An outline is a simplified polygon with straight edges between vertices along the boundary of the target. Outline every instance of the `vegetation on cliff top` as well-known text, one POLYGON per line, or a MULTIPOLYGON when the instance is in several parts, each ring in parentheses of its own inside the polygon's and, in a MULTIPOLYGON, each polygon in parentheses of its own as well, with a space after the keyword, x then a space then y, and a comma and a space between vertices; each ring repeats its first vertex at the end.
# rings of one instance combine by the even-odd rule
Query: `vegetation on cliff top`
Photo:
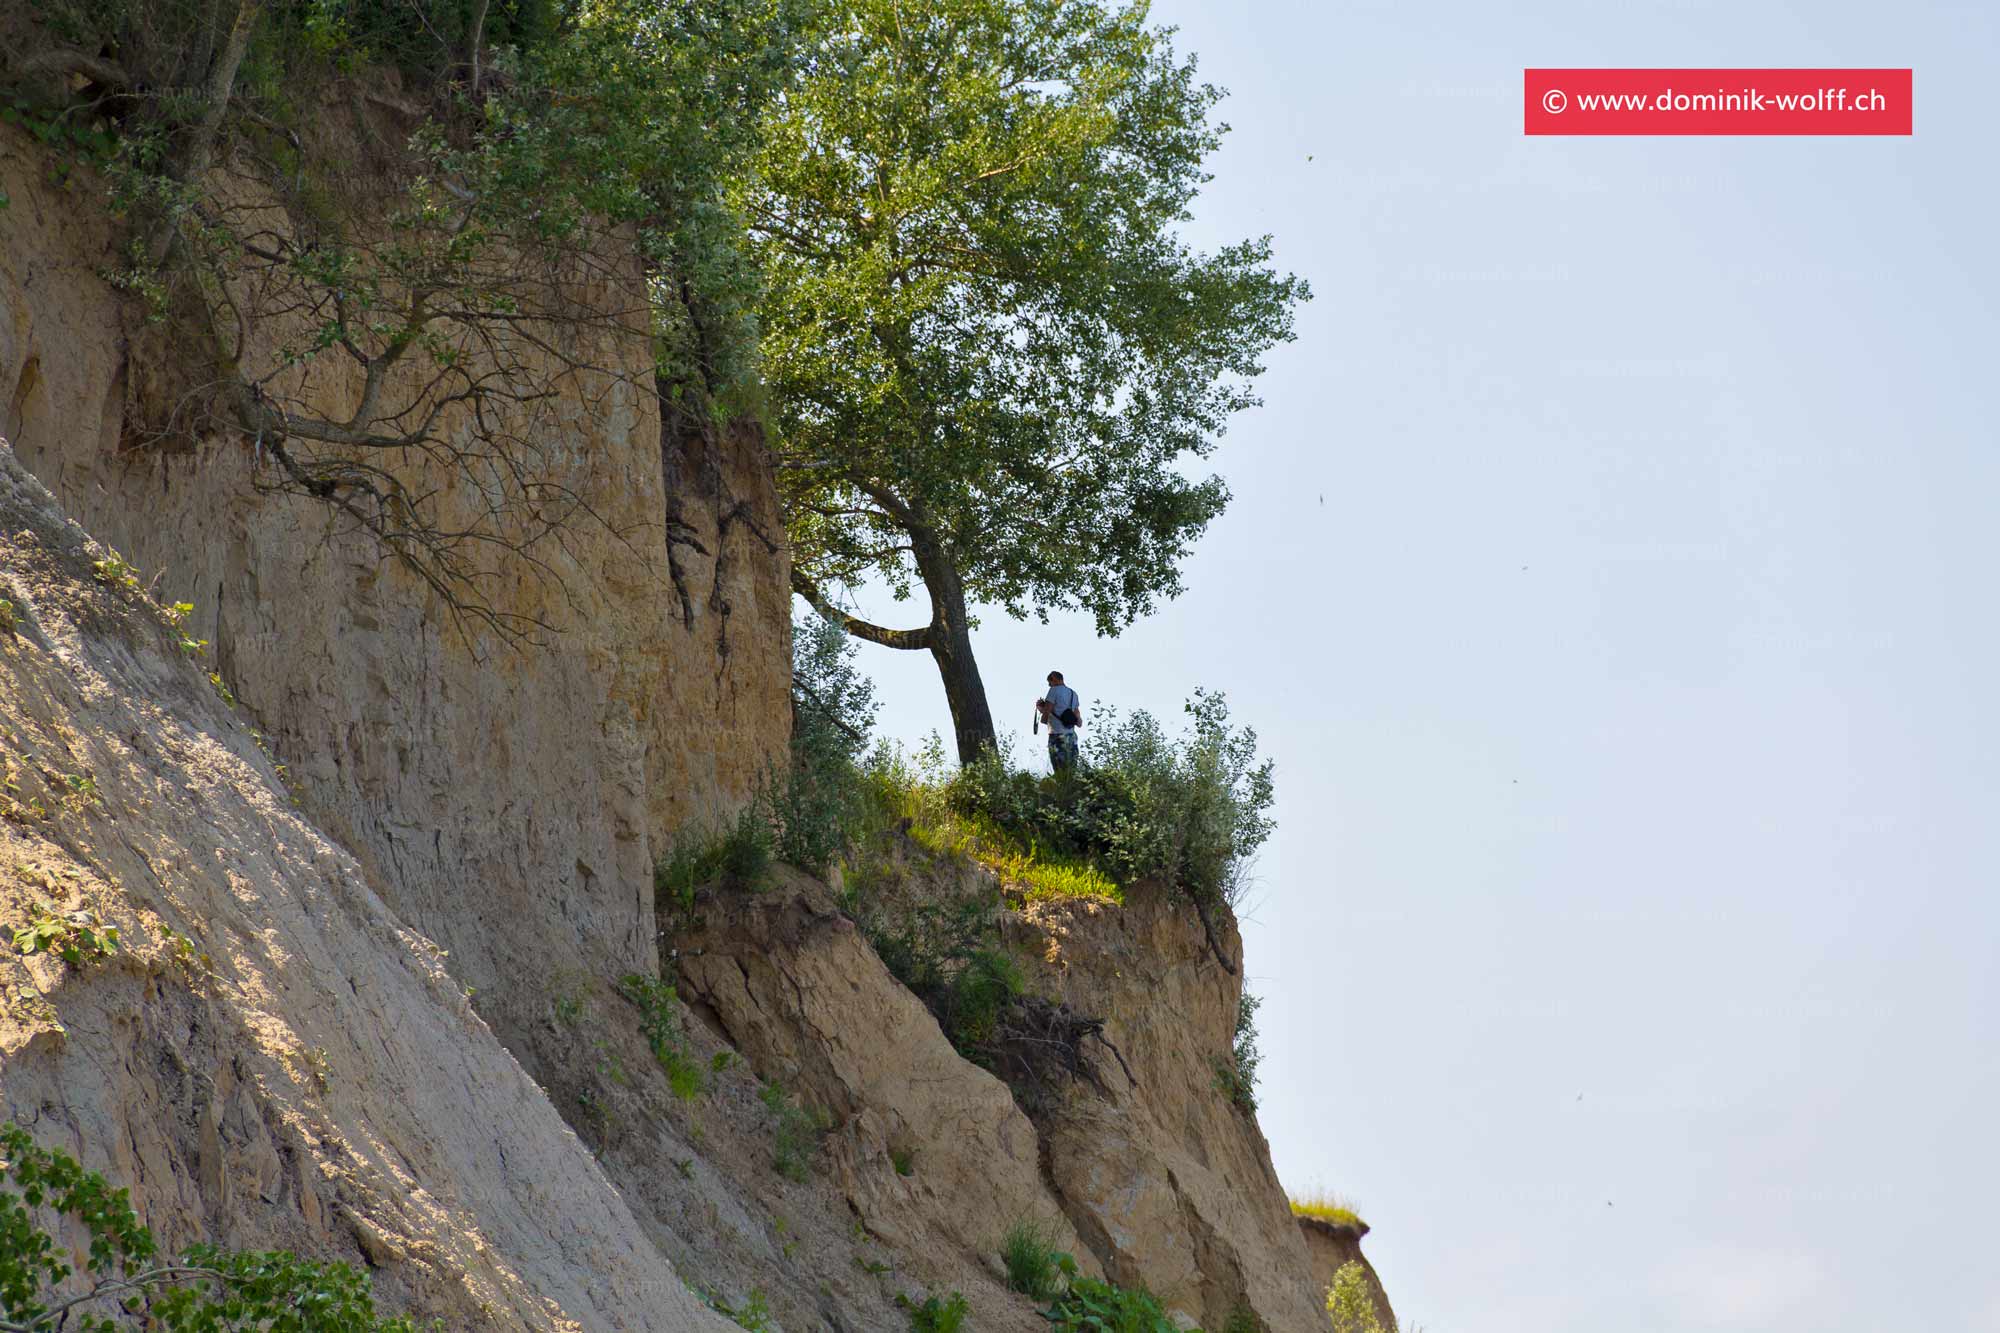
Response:
POLYGON ((1320 1189, 1289 1196, 1290 1207, 1295 1216, 1310 1217, 1340 1226, 1359 1229, 1366 1227, 1351 1201, 1320 1189))

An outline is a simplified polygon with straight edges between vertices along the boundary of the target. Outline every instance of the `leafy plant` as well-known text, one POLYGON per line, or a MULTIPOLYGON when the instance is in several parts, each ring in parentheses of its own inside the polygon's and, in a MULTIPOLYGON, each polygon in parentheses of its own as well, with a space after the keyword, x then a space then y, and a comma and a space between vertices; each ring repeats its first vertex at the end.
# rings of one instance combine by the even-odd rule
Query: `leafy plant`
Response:
POLYGON ((718 1312, 752 1333, 771 1333, 774 1327, 766 1298, 760 1289, 753 1289, 741 1307, 732 1307, 717 1297, 711 1298, 710 1304, 718 1312))
POLYGON ((1155 1298, 1142 1289, 1121 1287, 1101 1280, 1079 1276, 1072 1280, 1068 1290, 1043 1313, 1057 1333, 1180 1333, 1180 1328, 1166 1313, 1155 1298))
POLYGON ((140 571, 130 564, 114 549, 105 557, 92 562, 93 578, 100 583, 116 588, 137 589, 140 585, 140 571))
POLYGON ((801 1184, 809 1179, 815 1164, 825 1126, 822 1118, 797 1103, 780 1083, 769 1082, 759 1090, 759 1098, 774 1118, 773 1167, 781 1176, 801 1184))
POLYGON ((1266 1326, 1247 1303, 1240 1303, 1233 1307, 1222 1328, 1222 1333, 1268 1333, 1266 1326))
POLYGON ((212 957, 189 937, 169 927, 162 927, 161 933, 169 958, 183 973, 191 985, 198 987, 217 978, 212 957))
POLYGON ((892 1149, 890 1154, 892 1167, 899 1176, 908 1177, 912 1175, 914 1170, 912 1151, 906 1148, 892 1149))
POLYGON ((620 982, 620 991, 640 1009, 642 1030, 655 1057, 665 1073, 670 1090, 681 1101, 693 1100, 704 1091, 706 1084, 702 1065, 689 1051, 679 1015, 676 989, 671 982, 634 973, 626 975, 620 982))
POLYGON ((897 1297, 897 1304, 909 1313, 911 1333, 958 1333, 969 1314, 969 1304, 961 1293, 953 1291, 945 1298, 931 1292, 920 1305, 901 1293, 897 1297))
POLYGON ((1012 1225, 1003 1239, 1000 1253, 1009 1289, 1023 1294, 1038 1302, 1052 1300, 1062 1292, 1070 1276, 1076 1271, 1073 1257, 1057 1248, 1053 1228, 1032 1218, 1024 1218, 1012 1225))
POLYGON ((74 911, 59 916, 37 906, 29 923, 12 931, 14 947, 24 956, 40 952, 60 957, 68 966, 81 970, 114 954, 121 944, 119 927, 106 925, 94 911, 74 911))
POLYGON ((1256 1091, 1257 1069, 1261 1060, 1254 1020, 1262 1000, 1246 990, 1240 994, 1231 1054, 1215 1060, 1216 1087, 1244 1111, 1253 1112, 1257 1109, 1256 1091))
POLYGON ((1348 1262, 1337 1271, 1326 1295, 1326 1308, 1334 1333, 1394 1333, 1393 1329, 1384 1330, 1376 1315, 1373 1294, 1366 1270, 1359 1262, 1348 1262))
POLYGON ((656 899, 663 909, 683 913, 692 912, 696 890, 714 882, 734 890, 757 891, 766 886, 773 858, 773 836, 769 823, 755 802, 744 807, 730 824, 720 830, 689 827, 678 832, 655 868, 656 899))
POLYGON ((943 996, 941 1022, 947 1035, 962 1053, 975 1058, 992 1038, 1001 1017, 1010 1002, 1025 992, 1025 979, 1019 963, 1001 949, 991 948, 976 950, 954 976, 943 996))
POLYGON ((822 875, 858 836, 867 812, 867 791, 858 766, 874 721, 873 685, 855 668, 856 645, 836 624, 816 615, 793 621, 792 724, 788 766, 768 784, 766 798, 775 831, 775 852, 781 860, 822 875))
POLYGON ((315 1264, 284 1251, 229 1253, 212 1246, 195 1245, 177 1259, 161 1258, 150 1230, 140 1224, 126 1194, 58 1149, 42 1148, 22 1127, 0 1124, 0 1327, 20 1333, 56 1333, 64 1329, 103 1333, 137 1325, 167 1333, 220 1333, 224 1330, 266 1329, 279 1333, 415 1333, 410 1319, 381 1319, 374 1311, 369 1279, 342 1263, 315 1264), (84 1251, 72 1247, 71 1227, 89 1238, 84 1251), (60 1243, 47 1223, 62 1220, 60 1243))
POLYGON ((73 812, 79 812, 91 805, 103 805, 103 797, 95 778, 86 774, 65 774, 63 780, 67 793, 63 798, 63 807, 73 812))

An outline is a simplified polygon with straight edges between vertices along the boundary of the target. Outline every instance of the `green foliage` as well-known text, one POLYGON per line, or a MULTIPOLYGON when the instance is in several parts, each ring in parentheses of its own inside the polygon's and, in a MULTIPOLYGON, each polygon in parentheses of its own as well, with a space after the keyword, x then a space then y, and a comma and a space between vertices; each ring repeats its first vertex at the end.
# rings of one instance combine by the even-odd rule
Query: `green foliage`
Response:
POLYGON ((761 1289, 753 1289, 741 1307, 732 1307, 717 1297, 711 1297, 710 1304, 718 1312, 752 1333, 772 1333, 774 1326, 766 1298, 761 1289))
POLYGON ((1255 1015, 1263 1001, 1246 990, 1240 994, 1231 1052, 1228 1057, 1218 1057, 1215 1062, 1216 1087, 1242 1110, 1255 1113, 1257 1105, 1255 1090, 1261 1054, 1258 1049, 1255 1015))
POLYGON ((1022 1219, 1011 1226, 1002 1241, 1001 1256, 1009 1289, 1023 1294, 1038 1302, 1053 1300, 1062 1292, 1074 1267, 1074 1259, 1056 1247, 1054 1229, 1034 1219, 1022 1219))
POLYGON ((1089 893, 1154 879, 1205 903, 1235 900, 1248 864, 1275 827, 1267 812, 1274 797, 1271 762, 1258 760, 1255 730, 1230 727, 1226 699, 1218 692, 1200 691, 1184 708, 1192 724, 1187 732, 1171 739, 1149 713, 1139 710, 1122 719, 1106 708, 1084 749, 1085 762, 1073 773, 1043 778, 1017 769, 996 750, 950 774, 879 764, 873 781, 913 820, 912 832, 947 829, 962 850, 991 866, 1031 897, 1089 893))
POLYGON ((828 8, 795 83, 765 107, 762 139, 730 191, 765 275, 762 343, 798 572, 820 590, 877 577, 905 596, 921 578, 948 618, 969 603, 997 603, 1016 616, 1082 607, 1110 634, 1179 589, 1178 561, 1228 497, 1222 482, 1185 466, 1211 453, 1229 415, 1257 401, 1247 386, 1268 347, 1291 336, 1291 307, 1307 294, 1303 282, 1273 274, 1261 239, 1200 255, 1179 236, 1222 130, 1208 119, 1219 97, 1139 7, 1088 0, 853 0, 828 8))
POLYGON ((577 371, 633 379, 703 428, 742 410, 753 378, 755 271, 720 186, 746 152, 759 110, 795 64, 798 0, 498 0, 257 0, 36 0, 22 34, 26 53, 90 75, 0 94, 54 100, 7 111, 65 151, 81 146, 108 171, 111 210, 131 224, 113 282, 143 299, 151 321, 170 321, 186 392, 162 394, 172 409, 134 429, 165 444, 227 428, 258 440, 259 485, 322 502, 426 582, 456 619, 516 640, 547 631, 542 621, 497 609, 483 594, 484 556, 520 552, 592 515, 568 486, 545 406, 577 371), (648 278, 649 328, 623 282, 605 280, 635 238, 648 278), (658 373, 632 376, 618 341, 651 333, 658 373), (388 132, 372 104, 409 107, 422 123, 388 132), (410 463, 459 476, 463 485, 407 484, 410 463), (480 509, 445 512, 453 493, 476 495, 480 509), (241 337, 246 326, 276 331, 262 346, 241 337), (229 161, 228 188, 208 165, 229 161))
POLYGON ((1180 1333, 1179 1326, 1171 1320, 1155 1298, 1142 1289, 1120 1287, 1097 1279, 1077 1275, 1068 1289, 1044 1314, 1057 1333, 1180 1333))
MULTIPOLYGON (((71 163, 84 162, 99 165, 109 162, 118 151, 118 139, 102 117, 80 113, 77 108, 54 108, 43 105, 30 97, 17 94, 4 104, 0 104, 0 124, 16 125, 24 129, 56 157, 52 168, 58 176, 66 175, 71 163)), ((5 193, 0 191, 0 208, 5 206, 5 193)))
POLYGON ((1222 1328, 1222 1333, 1268 1333, 1266 1326, 1247 1303, 1240 1303, 1233 1307, 1222 1328))
POLYGON ((734 890, 757 891, 767 884, 773 857, 773 835, 771 826, 755 802, 745 807, 729 825, 720 830, 687 827, 677 833, 655 868, 655 893, 663 907, 684 913, 692 909, 696 890, 712 883, 734 890))
POLYGON ((954 1291, 944 1298, 932 1292, 920 1305, 901 1293, 897 1297, 897 1304, 909 1313, 911 1333, 958 1333, 969 1314, 969 1304, 960 1292, 954 1291))
MULTIPOLYGON (((912 840, 934 854, 976 861, 997 875, 1010 893, 1031 900, 1086 898, 1122 902, 1121 887, 1085 857, 1037 840, 1031 825, 1009 826, 982 808, 946 765, 941 741, 934 735, 913 761, 898 751, 881 746, 870 756, 865 771, 869 799, 879 823, 905 825, 912 840)), ((1011 772, 1003 759, 983 759, 980 766, 997 765, 1002 772, 1011 772)), ((1025 773, 1018 777, 1025 787, 1036 788, 1035 779, 1025 773)))
MULTIPOLYGON (((17 613, 13 603, 5 598, 0 598, 0 630, 11 634, 17 629, 18 621, 17 613)), ((0 202, 4 202, 4 193, 0 193, 0 202)))
POLYGON ((773 1167, 781 1176, 801 1184, 809 1179, 816 1162, 821 1140, 827 1127, 821 1116, 799 1105, 780 1083, 770 1082, 760 1088, 758 1096, 774 1119, 773 1167))
POLYGON ((1025 977, 1018 962, 999 948, 986 948, 975 951, 953 977, 943 997, 940 1023, 958 1051, 976 1060, 994 1036, 998 1023, 1011 1001, 1025 992, 1025 977))
POLYGON ((677 994, 671 982, 634 973, 621 978, 620 991, 640 1009, 643 1032, 656 1059, 665 1073, 670 1090, 679 1100, 692 1101, 705 1090, 706 1080, 701 1062, 690 1052, 680 1019, 677 994))
POLYGON ((140 585, 140 572, 114 550, 105 557, 92 562, 93 578, 98 582, 110 587, 136 590, 140 585))
POLYGON ((1371 1290, 1366 1271, 1359 1262, 1351 1262, 1341 1266, 1326 1294, 1326 1307, 1334 1333, 1394 1333, 1393 1329, 1385 1330, 1377 1319, 1371 1290))
POLYGON ((876 713, 872 683, 855 667, 856 647, 841 628, 815 614, 793 621, 792 726, 788 769, 769 785, 768 801, 775 833, 775 851, 781 860, 823 875, 858 836, 867 811, 867 792, 858 768, 876 713))
POLYGON ((68 966, 81 970, 112 955, 120 946, 119 927, 105 925, 97 912, 73 911, 59 916, 37 906, 28 924, 11 932, 14 946, 24 956, 40 952, 61 958, 68 966))
POLYGON ((138 1221, 125 1190, 115 1188, 62 1151, 41 1147, 19 1125, 0 1125, 0 1327, 32 1333, 70 1329, 93 1333, 140 1326, 166 1333, 221 1333, 225 1330, 268 1330, 272 1333, 415 1333, 409 1319, 380 1319, 375 1312, 368 1278, 343 1264, 316 1264, 286 1252, 229 1253, 199 1244, 173 1262, 159 1257, 152 1233, 138 1221), (60 1245, 47 1227, 51 1217, 65 1223, 60 1245), (84 1250, 74 1248, 72 1227, 89 1238, 84 1250))
POLYGON ((914 1171, 912 1151, 906 1148, 891 1149, 891 1157, 892 1167, 899 1176, 908 1177, 912 1175, 914 1171))

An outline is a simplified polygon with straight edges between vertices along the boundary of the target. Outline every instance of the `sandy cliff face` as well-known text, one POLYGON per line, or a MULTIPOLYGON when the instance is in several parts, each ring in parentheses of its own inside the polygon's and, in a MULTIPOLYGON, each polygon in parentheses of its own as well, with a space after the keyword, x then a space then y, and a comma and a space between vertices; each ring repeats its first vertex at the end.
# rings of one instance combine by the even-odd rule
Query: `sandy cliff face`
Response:
POLYGON ((495 608, 548 621, 550 645, 523 649, 453 633, 424 587, 310 503, 259 493, 264 461, 244 440, 218 437, 176 454, 126 448, 154 375, 128 310, 101 277, 113 247, 98 201, 52 187, 26 141, 0 132, 0 426, 19 454, 0 453, 0 594, 25 609, 20 636, 0 635, 0 710, 11 760, 57 814, 0 825, 0 903, 10 925, 35 908, 95 910, 130 930, 131 953, 86 974, 0 960, 0 1108, 124 1182, 170 1243, 204 1236, 367 1261, 391 1304, 443 1315, 451 1328, 682 1329, 718 1326, 683 1289, 682 1276, 724 1304, 767 1303, 782 1329, 907 1329, 897 1297, 965 1291, 978 1329, 1041 1328, 1031 1303, 1001 1285, 995 1243, 1023 1217, 1050 1222, 1088 1270, 1152 1288, 1186 1321, 1217 1329, 1244 1303, 1274 1332, 1321 1328, 1324 1279, 1287 1207, 1256 1123, 1215 1090, 1213 1059, 1228 1051, 1239 993, 1190 915, 1142 889, 1122 908, 1042 904, 1004 924, 1039 993, 1099 1019, 1124 1061, 1092 1045, 1088 1078, 1016 1089, 962 1059, 819 885, 785 871, 765 896, 711 895, 684 929, 674 1021, 706 1085, 693 1099, 673 1094, 620 977, 657 966, 652 864, 675 829, 737 810, 787 741, 790 594, 776 498, 754 433, 662 432, 642 338, 607 330, 587 359, 607 369, 555 406, 549 455, 598 519, 539 552, 544 578, 497 557, 483 586, 495 608), (132 593, 94 583, 81 537, 27 475, 173 601, 196 605, 188 632, 214 646, 197 669, 132 593), (795 1181, 772 1169, 782 1118, 757 1095, 770 1080, 827 1118, 816 1170, 795 1181), (214 956, 214 980, 176 964, 169 928, 214 956), (62 809, 64 774, 92 774, 105 799, 62 809), (253 722, 289 769, 289 794, 245 728, 253 722), (202 676, 212 664, 242 701, 227 709, 202 676))
MULTIPOLYGON (((783 747, 788 730, 789 590, 779 519, 759 440, 746 434, 663 442, 657 403, 643 388, 649 352, 643 333, 599 331, 586 359, 606 370, 571 385, 548 424, 556 476, 598 516, 534 550, 546 572, 496 554, 482 589, 495 608, 548 621, 548 647, 513 650, 487 634, 457 635, 421 584, 363 539, 340 536, 325 506, 257 492, 271 465, 241 438, 218 438, 177 454, 123 450, 148 374, 128 308, 99 276, 114 256, 103 204, 81 173, 66 190, 51 186, 32 142, 9 128, 0 134, 0 183, 13 201, 0 215, 0 429, 73 518, 144 571, 162 600, 194 603, 193 634, 212 641, 214 661, 289 767, 306 812, 357 858, 396 912, 451 953, 450 967, 517 1054, 538 1070, 549 973, 568 969, 606 976, 653 965, 651 868, 661 839, 682 823, 732 812, 783 747)), ((333 382, 311 390, 343 403, 354 386, 333 382)))
POLYGON ((0 444, 0 596, 12 605, 14 628, 0 630, 0 712, 9 792, 0 817, 0 913, 11 924, 45 913, 92 912, 124 931, 125 949, 80 971, 42 955, 0 954, 0 1113, 131 1188, 134 1204, 168 1247, 208 1237, 235 1248, 283 1247, 373 1267, 383 1299, 468 1329, 718 1329, 732 1327, 700 1307, 650 1244, 625 1204, 537 1088, 470 1007, 435 945, 403 927, 370 888, 362 866, 301 819, 245 725, 137 593, 92 580, 96 549, 0 444))
MULTIPOLYGON (((1010 923, 1009 940, 1023 955, 1041 960, 1030 986, 1105 1024, 1105 1034, 1125 1063, 1093 1043, 1086 1047, 1096 1079, 1070 1084, 1060 1097, 1033 1103, 1052 1185, 1068 1217, 1115 1281, 1146 1284, 1173 1310, 1216 1330, 1244 1303, 1272 1330, 1317 1329, 1325 1319, 1313 1267, 1255 1119, 1217 1091, 1214 1061, 1231 1050, 1241 982, 1218 965, 1191 910, 1170 904, 1157 886, 1141 885, 1121 907, 1071 902, 1030 904, 1010 923)), ((1241 945, 1232 922, 1224 920, 1219 944, 1240 969, 1241 945)))

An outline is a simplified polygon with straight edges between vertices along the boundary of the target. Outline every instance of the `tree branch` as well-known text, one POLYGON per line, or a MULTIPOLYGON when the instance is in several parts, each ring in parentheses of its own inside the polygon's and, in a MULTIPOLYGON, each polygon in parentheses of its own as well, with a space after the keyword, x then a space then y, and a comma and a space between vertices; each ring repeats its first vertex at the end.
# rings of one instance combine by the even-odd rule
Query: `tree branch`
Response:
POLYGON ((792 588, 823 616, 837 624, 852 636, 887 647, 908 650, 929 649, 933 644, 935 625, 927 625, 917 629, 899 630, 886 628, 854 617, 831 603, 814 583, 795 568, 792 573, 792 588))
POLYGON ((63 49, 56 49, 36 53, 22 58, 15 66, 16 75, 23 78, 49 74, 79 73, 106 87, 127 88, 132 82, 128 73, 120 66, 108 60, 79 51, 63 49))

